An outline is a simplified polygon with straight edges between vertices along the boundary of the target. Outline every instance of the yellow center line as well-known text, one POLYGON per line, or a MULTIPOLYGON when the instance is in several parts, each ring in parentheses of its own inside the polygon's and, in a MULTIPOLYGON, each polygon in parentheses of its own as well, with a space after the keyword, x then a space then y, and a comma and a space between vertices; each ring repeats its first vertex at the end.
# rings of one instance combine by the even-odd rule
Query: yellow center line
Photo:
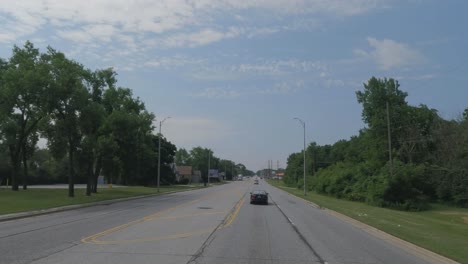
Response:
POLYGON ((218 214, 224 214, 227 212, 225 211, 218 211, 216 212, 202 213, 194 214, 180 215, 174 216, 156 217, 151 219, 154 220, 159 220, 170 219, 185 218, 199 216, 211 215, 218 214))
POLYGON ((229 227, 237 216, 241 208, 245 201, 245 198, 242 198, 236 205, 234 211, 227 217, 224 225, 222 226, 225 227, 229 227))
MULTIPOLYGON (((156 219, 161 215, 175 210, 181 207, 189 205, 200 201, 203 199, 209 198, 221 194, 226 194, 226 191, 220 191, 213 194, 209 194, 202 197, 202 198, 191 201, 172 207, 166 209, 144 217, 127 223, 125 224, 114 227, 81 239, 81 242, 85 243, 94 244, 112 244, 112 241, 104 241, 98 240, 99 238, 110 234, 129 227, 139 223, 156 219)), ((178 237, 182 234, 176 234, 171 236, 166 236, 166 238, 178 237)), ((193 234, 198 234, 198 232, 191 233, 186 233, 181 235, 193 234)), ((159 240, 159 238, 151 238, 150 241, 159 240)), ((141 241, 137 239, 138 240, 124 240, 127 241, 141 241)), ((205 229, 202 233, 208 232, 205 229)), ((238 194, 241 193, 237 190, 238 194)), ((123 241, 118 243, 124 243, 123 241)))

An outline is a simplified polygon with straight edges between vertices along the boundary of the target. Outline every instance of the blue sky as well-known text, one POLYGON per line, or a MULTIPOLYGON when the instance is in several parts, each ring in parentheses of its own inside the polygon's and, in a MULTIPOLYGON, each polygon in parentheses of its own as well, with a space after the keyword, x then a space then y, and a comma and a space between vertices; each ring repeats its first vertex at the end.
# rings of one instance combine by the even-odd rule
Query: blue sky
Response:
POLYGON ((288 155, 302 149, 302 128, 294 117, 302 118, 307 125, 306 142, 316 141, 320 144, 330 144, 356 134, 364 125, 361 119, 361 106, 357 103, 355 94, 371 76, 396 78, 400 81, 402 89, 409 93, 408 100, 412 105, 424 104, 437 109, 444 118, 457 118, 468 105, 468 42, 467 19, 468 1, 460 0, 263 0, 256 1, 216 0, 185 1, 179 0, 141 1, 110 0, 90 1, 28 0, 20 1, 0 0, 0 57, 9 58, 13 44, 22 45, 27 39, 43 50, 49 45, 92 69, 112 67, 118 72, 119 86, 130 88, 145 102, 148 110, 156 114, 158 120, 171 115, 162 128, 165 136, 180 148, 190 149, 196 146, 210 147, 217 156, 245 164, 251 171, 267 167, 268 160, 279 161, 280 167, 285 167, 288 155))

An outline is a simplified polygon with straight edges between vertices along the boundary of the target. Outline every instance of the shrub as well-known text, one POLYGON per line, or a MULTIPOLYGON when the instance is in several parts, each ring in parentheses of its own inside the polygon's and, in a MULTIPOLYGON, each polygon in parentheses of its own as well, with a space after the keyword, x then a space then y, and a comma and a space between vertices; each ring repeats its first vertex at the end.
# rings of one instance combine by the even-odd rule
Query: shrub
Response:
POLYGON ((190 180, 191 179, 185 178, 183 178, 179 180, 178 183, 178 184, 185 185, 189 184, 190 180))

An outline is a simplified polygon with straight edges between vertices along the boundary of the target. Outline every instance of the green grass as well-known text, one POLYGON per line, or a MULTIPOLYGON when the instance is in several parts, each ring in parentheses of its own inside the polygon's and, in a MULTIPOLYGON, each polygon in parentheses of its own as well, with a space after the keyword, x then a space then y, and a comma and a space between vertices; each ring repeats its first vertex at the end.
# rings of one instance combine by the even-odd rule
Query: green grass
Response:
MULTIPOLYGON (((84 189, 75 189, 75 197, 72 198, 68 197, 68 189, 29 189, 25 191, 21 190, 17 192, 14 192, 9 189, 0 189, 0 214, 7 214, 28 211, 44 209, 70 205, 81 204, 114 199, 145 195, 156 194, 158 189, 146 187, 137 186, 133 187, 120 187, 108 188, 106 187, 98 189, 98 193, 86 197, 84 189)), ((160 188, 160 192, 161 194, 174 191, 179 191, 198 188, 202 186, 194 185, 196 186, 165 186, 160 188)))
POLYGON ((303 191, 295 188, 286 187, 283 182, 270 180, 270 184, 290 193, 313 202, 321 206, 343 214, 407 241, 462 263, 468 263, 468 209, 454 207, 450 207, 437 204, 432 205, 432 209, 428 211, 418 212, 411 212, 401 211, 371 206, 364 203, 348 201, 335 198, 310 192, 304 198, 303 191))

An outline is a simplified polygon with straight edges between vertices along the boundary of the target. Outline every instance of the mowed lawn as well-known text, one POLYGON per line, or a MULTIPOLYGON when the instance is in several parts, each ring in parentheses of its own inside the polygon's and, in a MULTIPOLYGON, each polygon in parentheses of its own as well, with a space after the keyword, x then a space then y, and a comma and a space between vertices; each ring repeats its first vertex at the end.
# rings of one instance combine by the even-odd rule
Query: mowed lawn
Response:
POLYGON ((422 212, 410 212, 394 210, 371 206, 364 203, 343 200, 310 192, 304 197, 303 191, 295 188, 287 187, 281 182, 271 180, 269 183, 299 197, 304 198, 317 204, 322 207, 330 209, 343 214, 367 224, 375 227, 385 232, 442 255, 462 263, 468 263, 468 209, 433 204, 431 210, 422 212))
MULTIPOLYGON (((15 192, 5 188, 0 189, 0 214, 6 214, 51 208, 63 206, 88 203, 107 200, 145 195, 157 194, 157 189, 148 187, 134 186, 136 187, 124 187, 112 188, 104 187, 98 189, 98 193, 90 196, 85 195, 85 189, 75 189, 75 197, 72 198, 68 197, 68 189, 33 189, 31 188, 25 191, 21 189, 19 191, 15 192)), ((188 190, 198 188, 201 186, 165 186, 160 188, 160 194, 170 192, 188 190)))

